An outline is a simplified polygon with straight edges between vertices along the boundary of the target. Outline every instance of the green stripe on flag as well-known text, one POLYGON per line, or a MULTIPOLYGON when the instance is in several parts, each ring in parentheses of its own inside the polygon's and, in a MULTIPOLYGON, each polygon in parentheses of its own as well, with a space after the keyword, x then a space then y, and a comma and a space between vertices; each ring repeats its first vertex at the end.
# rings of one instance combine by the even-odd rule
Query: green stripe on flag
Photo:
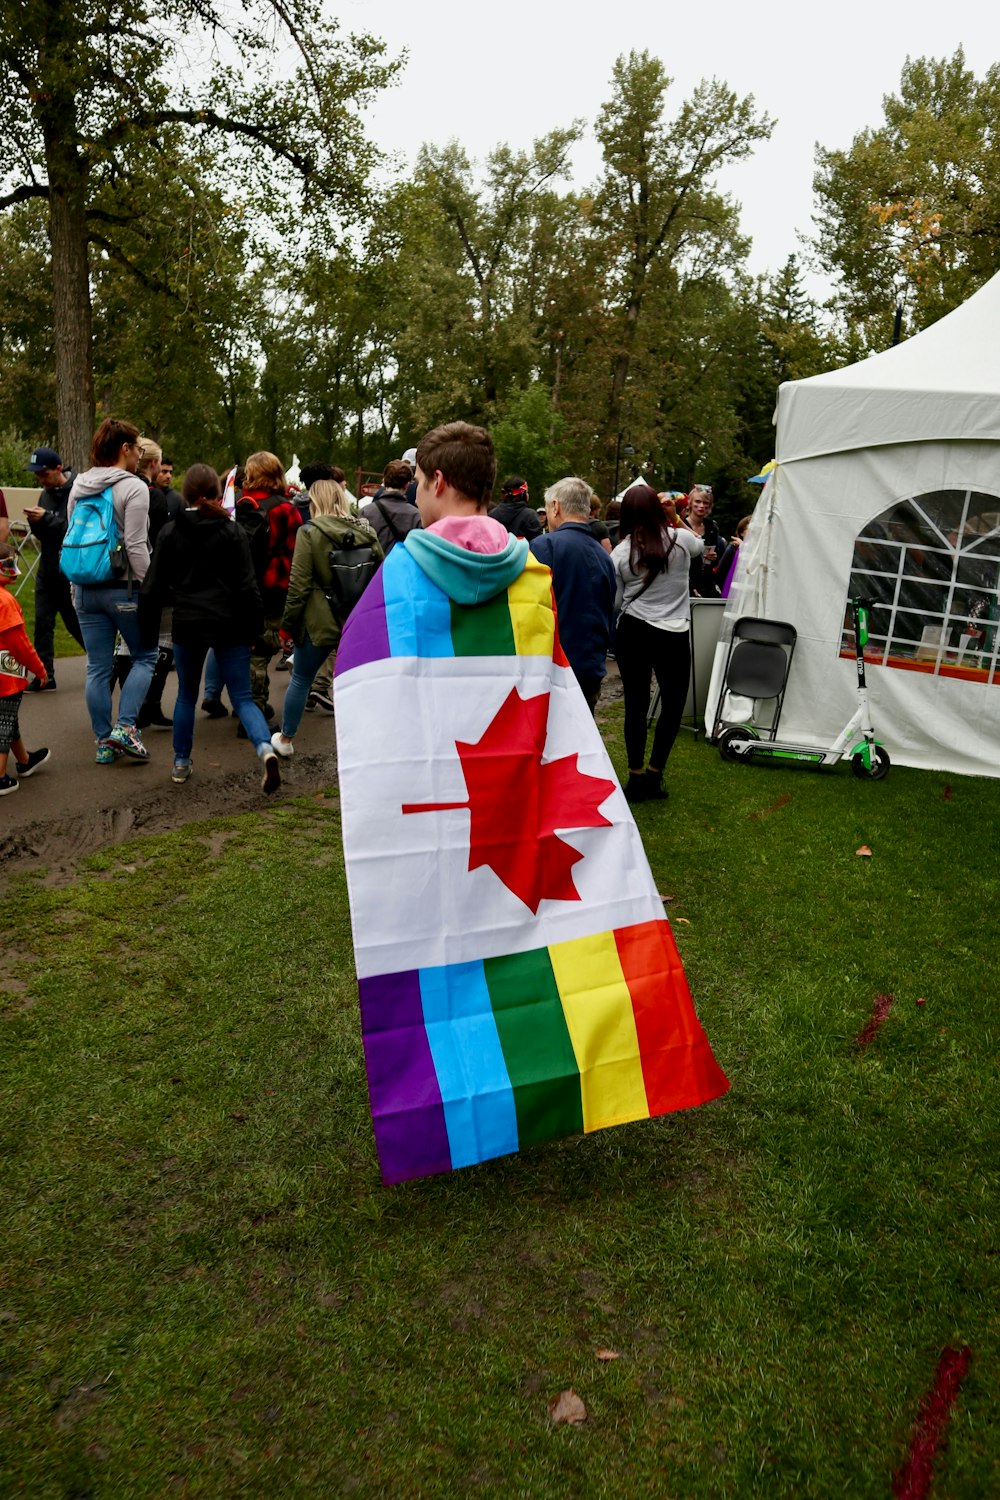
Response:
POLYGON ((503 1055, 513 1089, 520 1147, 584 1131, 580 1076, 547 948, 523 953, 484 960, 486 979, 503 1055))
POLYGON ((465 606, 451 602, 451 628, 453 649, 456 656, 489 656, 516 655, 516 650, 507 594, 505 590, 493 598, 480 604, 465 606))

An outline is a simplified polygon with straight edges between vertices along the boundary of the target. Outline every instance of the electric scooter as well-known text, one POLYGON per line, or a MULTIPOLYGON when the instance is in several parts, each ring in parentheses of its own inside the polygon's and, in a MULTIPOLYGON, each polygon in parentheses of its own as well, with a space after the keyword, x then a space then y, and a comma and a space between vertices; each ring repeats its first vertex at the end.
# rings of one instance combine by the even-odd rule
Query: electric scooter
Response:
POLYGON ((889 773, 890 761, 888 753, 875 736, 866 684, 864 650, 869 638, 868 624, 874 607, 871 600, 856 598, 850 601, 855 640, 858 689, 858 708, 829 748, 807 746, 774 739, 762 739, 754 725, 730 726, 718 738, 719 750, 723 760, 753 762, 768 760, 805 762, 818 766, 833 766, 842 759, 850 759, 853 773, 862 779, 881 780, 889 773))

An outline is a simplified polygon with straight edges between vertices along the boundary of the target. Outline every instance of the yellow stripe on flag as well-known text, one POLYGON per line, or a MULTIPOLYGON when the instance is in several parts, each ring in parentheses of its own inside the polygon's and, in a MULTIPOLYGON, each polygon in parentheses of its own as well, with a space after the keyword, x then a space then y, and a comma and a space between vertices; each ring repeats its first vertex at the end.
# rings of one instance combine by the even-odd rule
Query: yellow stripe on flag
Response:
POLYGON ((612 932, 606 932, 549 946, 549 954, 581 1078, 584 1130, 588 1132, 615 1124, 649 1117, 632 1002, 612 932))
POLYGON ((551 573, 529 553, 525 569, 508 588, 507 595, 516 654, 527 656, 551 656, 554 648, 554 617, 551 604, 551 573))

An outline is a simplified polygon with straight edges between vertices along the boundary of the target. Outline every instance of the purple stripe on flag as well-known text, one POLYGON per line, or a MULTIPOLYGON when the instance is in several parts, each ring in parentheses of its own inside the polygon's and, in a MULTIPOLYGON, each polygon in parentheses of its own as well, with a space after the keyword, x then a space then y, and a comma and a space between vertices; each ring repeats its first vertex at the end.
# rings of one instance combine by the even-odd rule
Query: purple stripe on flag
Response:
POLYGON ((360 601, 352 612, 344 627, 337 650, 335 665, 335 676, 357 667, 387 658, 391 654, 386 620, 382 570, 380 568, 360 601))
POLYGON ((452 1165, 442 1098, 424 1023, 419 974, 416 970, 361 979, 359 986, 363 1037, 372 1114, 382 1178, 388 1184, 451 1170, 452 1165))

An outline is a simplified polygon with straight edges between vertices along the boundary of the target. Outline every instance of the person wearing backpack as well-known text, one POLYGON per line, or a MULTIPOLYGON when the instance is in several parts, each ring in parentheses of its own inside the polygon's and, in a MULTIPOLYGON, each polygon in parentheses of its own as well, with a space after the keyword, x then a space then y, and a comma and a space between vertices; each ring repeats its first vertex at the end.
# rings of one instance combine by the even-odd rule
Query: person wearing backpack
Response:
POLYGON ((261 597, 246 533, 222 508, 219 475, 208 465, 195 463, 186 471, 182 490, 185 509, 161 530, 139 598, 139 623, 144 640, 157 640, 163 612, 170 607, 172 639, 178 674, 178 690, 173 719, 174 764, 170 777, 175 784, 184 784, 191 775, 195 711, 207 652, 214 650, 219 672, 244 730, 262 764, 261 790, 268 796, 280 788, 280 766, 270 744, 270 728, 250 693, 250 646, 259 636, 263 621, 261 597))
POLYGON ((387 465, 382 475, 382 485, 374 495, 372 501, 360 510, 359 515, 372 526, 385 556, 412 530, 421 527, 420 516, 415 504, 410 501, 404 493, 413 478, 413 469, 406 461, 394 460, 387 465))
POLYGON ((153 674, 158 651, 142 646, 137 619, 137 591, 149 567, 148 524, 149 490, 137 476, 141 437, 135 425, 109 418, 100 425, 92 441, 91 466, 74 479, 67 506, 67 530, 60 561, 61 569, 74 585, 76 609, 87 655, 85 699, 97 746, 97 764, 112 764, 123 758, 145 763, 149 758, 135 724, 153 674), (112 722, 112 683, 116 635, 120 633, 128 648, 133 665, 121 690, 117 718, 112 722))
POLYGON ((291 677, 284 701, 281 730, 271 736, 271 747, 285 759, 294 754, 294 740, 317 672, 338 643, 347 615, 383 559, 383 551, 368 522, 346 518, 347 502, 341 486, 335 482, 319 480, 310 489, 311 520, 297 533, 287 598, 281 627, 295 642, 291 677), (338 574, 348 578, 347 587, 338 598, 338 580, 334 576, 335 566, 338 574))
MULTIPOLYGON (((250 668, 253 698, 268 719, 274 719, 274 711, 269 702, 269 663, 280 647, 279 627, 288 589, 296 533, 302 524, 300 513, 287 487, 283 466, 277 456, 266 450, 249 455, 245 467, 245 478, 240 504, 242 510, 256 510, 267 522, 266 538, 261 538, 267 553, 260 585, 264 611, 264 625, 260 637, 252 648, 250 668)), ((250 537, 252 551, 255 545, 255 537, 250 537)))

